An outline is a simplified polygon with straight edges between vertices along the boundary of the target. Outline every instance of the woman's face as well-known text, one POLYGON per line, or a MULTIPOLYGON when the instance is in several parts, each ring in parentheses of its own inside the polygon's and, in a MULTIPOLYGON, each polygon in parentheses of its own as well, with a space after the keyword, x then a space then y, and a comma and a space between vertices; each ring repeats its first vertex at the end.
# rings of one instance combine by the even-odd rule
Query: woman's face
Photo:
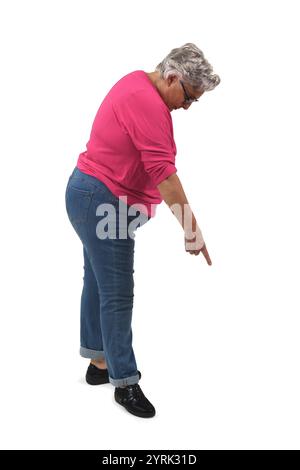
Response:
POLYGON ((164 87, 162 87, 163 94, 163 98, 170 110, 170 111, 181 108, 187 109, 191 106, 192 102, 185 102, 185 97, 193 99, 197 99, 201 97, 204 92, 203 90, 196 91, 188 84, 183 82, 183 86, 179 79, 175 76, 171 76, 166 80, 164 80, 164 87))
POLYGON ((185 82, 181 83, 177 76, 173 75, 169 76, 166 80, 161 78, 158 71, 147 73, 149 78, 158 91, 164 101, 168 107, 170 111, 181 108, 188 109, 192 103, 186 103, 185 100, 186 97, 185 94, 190 98, 194 99, 198 99, 204 92, 204 90, 194 90, 189 84, 185 82))

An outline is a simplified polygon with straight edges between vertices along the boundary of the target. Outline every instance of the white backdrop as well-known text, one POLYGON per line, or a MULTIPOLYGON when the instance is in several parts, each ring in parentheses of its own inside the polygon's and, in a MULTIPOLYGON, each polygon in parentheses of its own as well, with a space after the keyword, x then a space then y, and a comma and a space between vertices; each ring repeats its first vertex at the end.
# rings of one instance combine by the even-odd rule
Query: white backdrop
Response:
POLYGON ((1 371, 1 448, 13 449, 299 449, 300 390, 299 371, 299 137, 299 33, 296 1, 135 1, 8 1, 0 2, 1 68, 1 263, 2 273, 0 343, 1 371), (83 274, 82 246, 68 219, 64 203, 65 186, 80 153, 85 150, 94 116, 103 98, 116 81, 133 70, 142 69, 150 73, 170 50, 187 42, 196 43, 221 79, 220 85, 189 108, 171 112, 177 149, 176 166, 188 198, 198 220, 213 263, 209 267, 202 255, 192 256, 184 251, 182 228, 164 202, 159 206, 155 218, 137 232, 135 255, 135 300, 133 318, 133 344, 139 370, 143 376, 139 384, 156 409, 157 415, 148 421, 131 415, 114 401, 112 384, 92 388, 83 381, 89 360, 79 357, 79 307, 83 274))

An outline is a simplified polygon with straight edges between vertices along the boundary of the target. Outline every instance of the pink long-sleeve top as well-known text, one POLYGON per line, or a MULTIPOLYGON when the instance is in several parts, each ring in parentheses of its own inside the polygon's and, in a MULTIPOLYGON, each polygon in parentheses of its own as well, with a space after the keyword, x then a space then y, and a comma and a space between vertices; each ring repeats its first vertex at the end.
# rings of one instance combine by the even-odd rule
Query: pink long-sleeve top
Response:
POLYGON ((80 170, 101 180, 116 197, 126 196, 127 205, 138 204, 143 204, 140 210, 150 217, 155 215, 157 205, 161 203, 162 199, 157 185, 169 176, 177 171, 175 164, 175 158, 177 151, 173 133, 173 125, 170 111, 157 90, 143 70, 137 70, 124 76, 112 87, 103 100, 95 116, 86 150, 78 156, 77 166, 80 170))

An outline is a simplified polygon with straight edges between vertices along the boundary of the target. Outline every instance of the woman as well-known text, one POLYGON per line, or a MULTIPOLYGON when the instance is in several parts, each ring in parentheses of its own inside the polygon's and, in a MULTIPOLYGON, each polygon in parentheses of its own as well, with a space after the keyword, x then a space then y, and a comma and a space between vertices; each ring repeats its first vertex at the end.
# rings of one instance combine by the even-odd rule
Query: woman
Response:
POLYGON ((220 81, 219 76, 212 73, 212 68, 198 48, 191 42, 173 49, 156 68, 154 72, 134 71, 124 76, 111 88, 98 109, 85 151, 80 154, 75 168, 69 179, 66 191, 66 207, 69 219, 83 245, 84 267, 84 281, 81 299, 80 320, 80 356, 91 359, 86 374, 86 381, 92 385, 110 383, 115 386, 114 399, 129 412, 140 417, 153 417, 156 409, 145 396, 139 384, 141 374, 138 370, 132 344, 132 331, 131 326, 134 290, 134 248, 136 231, 155 215, 156 207, 164 199, 184 229, 185 251, 196 256, 201 252, 210 266, 211 261, 199 227, 190 207, 177 174, 175 163, 176 147, 174 140, 171 111, 180 108, 186 109, 204 93, 216 87, 220 81))

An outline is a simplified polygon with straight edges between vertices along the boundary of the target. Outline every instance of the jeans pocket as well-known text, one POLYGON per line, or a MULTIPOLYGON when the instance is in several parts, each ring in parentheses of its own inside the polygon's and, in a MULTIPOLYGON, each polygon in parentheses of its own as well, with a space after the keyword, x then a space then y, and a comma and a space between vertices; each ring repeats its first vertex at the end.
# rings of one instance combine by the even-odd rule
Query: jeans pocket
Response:
POLYGON ((66 207, 67 213, 71 223, 86 223, 88 220, 88 215, 92 200, 93 196, 93 191, 85 189, 77 188, 69 184, 67 188, 65 197, 66 207))

